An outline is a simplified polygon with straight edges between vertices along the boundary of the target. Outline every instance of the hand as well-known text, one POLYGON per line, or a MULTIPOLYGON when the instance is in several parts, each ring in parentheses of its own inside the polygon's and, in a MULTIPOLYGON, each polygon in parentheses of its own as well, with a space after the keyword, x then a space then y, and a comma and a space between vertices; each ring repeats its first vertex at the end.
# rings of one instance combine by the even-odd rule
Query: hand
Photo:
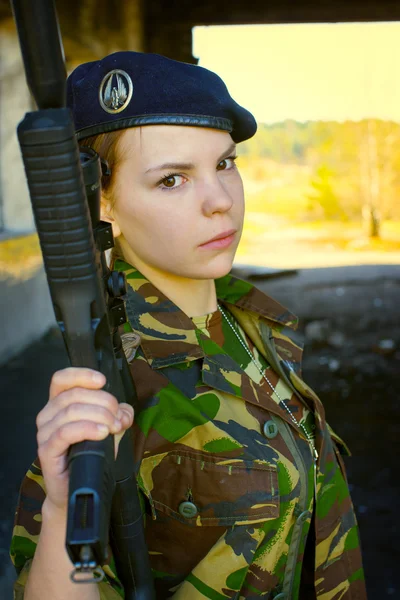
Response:
POLYGON ((106 382, 105 376, 99 372, 90 369, 70 367, 56 372, 51 381, 48 402, 38 415, 36 420, 37 428, 38 456, 40 460, 47 493, 46 504, 58 510, 67 512, 69 476, 67 466, 67 452, 70 445, 86 440, 102 440, 110 433, 115 434, 115 454, 117 454, 119 444, 124 433, 133 424, 133 408, 125 403, 119 404, 116 398, 102 389, 106 382))

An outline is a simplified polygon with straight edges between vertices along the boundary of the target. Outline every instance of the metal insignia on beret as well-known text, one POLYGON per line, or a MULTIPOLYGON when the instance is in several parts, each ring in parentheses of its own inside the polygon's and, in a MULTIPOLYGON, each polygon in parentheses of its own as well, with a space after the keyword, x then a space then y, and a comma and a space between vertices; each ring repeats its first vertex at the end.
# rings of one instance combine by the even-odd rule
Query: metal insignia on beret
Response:
POLYGON ((99 91, 99 100, 102 107, 108 113, 113 114, 121 112, 128 106, 133 94, 133 84, 131 78, 125 71, 116 69, 109 72, 102 80, 99 91))

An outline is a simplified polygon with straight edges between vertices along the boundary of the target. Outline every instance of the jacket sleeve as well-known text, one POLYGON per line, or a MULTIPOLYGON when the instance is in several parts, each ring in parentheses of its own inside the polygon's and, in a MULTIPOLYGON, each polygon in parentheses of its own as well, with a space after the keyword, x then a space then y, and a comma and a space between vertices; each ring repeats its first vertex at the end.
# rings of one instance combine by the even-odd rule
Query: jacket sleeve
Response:
MULTIPOLYGON (((41 517, 42 506, 46 496, 46 489, 39 461, 37 458, 26 474, 21 486, 15 517, 13 533, 10 550, 10 556, 17 573, 17 579, 14 585, 14 600, 23 600, 25 587, 40 534, 42 515, 41 517)), ((105 579, 99 584, 100 600, 121 600, 124 596, 123 588, 117 576, 110 548, 110 559, 108 564, 102 567, 105 573, 105 579)))

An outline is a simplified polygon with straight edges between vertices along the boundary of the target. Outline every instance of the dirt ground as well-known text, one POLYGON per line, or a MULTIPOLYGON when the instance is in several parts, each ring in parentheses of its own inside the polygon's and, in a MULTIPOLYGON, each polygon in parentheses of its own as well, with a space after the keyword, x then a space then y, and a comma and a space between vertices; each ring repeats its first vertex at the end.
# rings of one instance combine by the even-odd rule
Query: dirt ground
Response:
MULTIPOLYGON (((287 306, 301 318, 297 338, 305 342, 304 377, 323 398, 329 423, 348 443, 354 455, 346 461, 353 499, 360 526, 369 598, 379 600, 400 598, 399 547, 398 543, 400 492, 398 463, 400 431, 400 269, 396 264, 366 267, 344 267, 336 269, 303 269, 296 274, 282 273, 275 277, 260 278, 261 273, 253 270, 254 283, 287 306)), ((0 439, 0 599, 11 600, 14 574, 8 556, 8 549, 19 484, 35 453, 35 416, 47 399, 48 386, 52 372, 68 364, 59 333, 51 330, 44 338, 32 345, 0 369, 0 390, 4 409, 0 439)), ((245 268, 242 272, 248 278, 253 271, 245 268)))

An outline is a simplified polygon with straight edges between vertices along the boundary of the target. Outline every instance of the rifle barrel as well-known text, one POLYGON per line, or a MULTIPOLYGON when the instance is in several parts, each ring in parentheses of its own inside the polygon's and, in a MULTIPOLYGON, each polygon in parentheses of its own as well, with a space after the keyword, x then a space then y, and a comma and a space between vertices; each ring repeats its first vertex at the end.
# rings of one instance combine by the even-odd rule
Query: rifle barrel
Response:
POLYGON ((39 109, 54 108, 60 108, 65 107, 66 73, 63 48, 59 26, 53 0, 11 0, 14 17, 17 27, 20 45, 25 68, 27 83, 39 109))

